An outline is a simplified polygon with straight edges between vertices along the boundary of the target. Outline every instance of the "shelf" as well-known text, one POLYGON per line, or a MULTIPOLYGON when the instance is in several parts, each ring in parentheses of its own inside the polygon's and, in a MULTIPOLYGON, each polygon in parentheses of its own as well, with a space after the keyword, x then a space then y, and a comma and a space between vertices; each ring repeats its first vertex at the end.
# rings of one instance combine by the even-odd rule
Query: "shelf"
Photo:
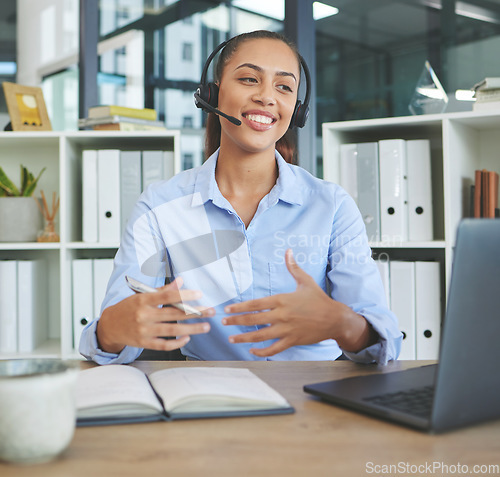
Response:
POLYGON ((100 243, 74 242, 70 242, 66 244, 68 249, 82 250, 103 249, 119 249, 119 243, 100 243))
POLYGON ((408 242, 393 242, 389 241, 375 242, 370 242, 369 244, 371 248, 384 248, 407 249, 416 249, 414 248, 423 249, 421 248, 430 249, 443 249, 446 247, 446 243, 443 239, 442 241, 408 242))
POLYGON ((58 250, 61 246, 60 242, 42 242, 44 243, 36 242, 2 242, 0 245, 0 250, 58 250))
POLYGON ((494 112, 470 111, 466 112, 421 115, 415 116, 381 118, 366 120, 354 120, 331 123, 323 123, 323 128, 328 129, 333 125, 337 131, 355 131, 375 129, 379 131, 389 127, 396 131, 403 129, 411 129, 416 130, 426 126, 431 126, 441 128, 444 120, 475 126, 479 129, 492 129, 500 127, 500 115, 494 112))
POLYGON ((178 131, 165 130, 165 132, 161 131, 137 131, 133 132, 125 131, 83 131, 68 133, 65 134, 65 138, 69 143, 78 145, 84 148, 106 149, 115 148, 124 150, 137 148, 146 149, 174 149, 174 144, 178 139, 179 135, 178 131))
POLYGON ((60 343, 60 339, 49 339, 40 346, 33 351, 29 353, 10 353, 0 354, 0 359, 10 359, 14 358, 18 359, 27 358, 61 358, 60 343))
MULTIPOLYGON (((61 241, 57 243, 19 242, 0 243, 0 260, 43 260, 47 267, 46 282, 47 288, 46 299, 47 309, 43 318, 50 339, 31 353, 11 353, 7 356, 2 354, 0 358, 47 357, 81 358, 73 347, 74 336, 73 297, 73 264, 75 260, 95 260, 101 264, 115 255, 119 245, 118 241, 110 243, 82 243, 82 154, 87 149, 111 149, 141 151, 151 150, 170 151, 173 164, 172 171, 175 175, 181 170, 180 141, 180 131, 176 130, 126 132, 122 131, 30 132, 0 132, 0 163, 8 176, 18 181, 21 164, 36 173, 46 166, 36 191, 43 190, 49 199, 54 191, 60 199, 60 206, 57 218, 57 230, 61 241)), ((94 301, 96 291, 92 289, 92 308, 99 306, 94 301)), ((31 315, 33 320, 40 318, 41 313, 31 315)), ((104 294, 105 286, 100 285, 98 290, 104 294)), ((97 315, 93 309, 89 319, 97 315)))
POLYGON ((24 147, 29 142, 30 147, 37 147, 44 146, 47 144, 53 143, 57 144, 61 133, 55 131, 41 132, 37 132, 17 131, 15 132, 0 132, 0 142, 8 141, 9 147, 24 147))

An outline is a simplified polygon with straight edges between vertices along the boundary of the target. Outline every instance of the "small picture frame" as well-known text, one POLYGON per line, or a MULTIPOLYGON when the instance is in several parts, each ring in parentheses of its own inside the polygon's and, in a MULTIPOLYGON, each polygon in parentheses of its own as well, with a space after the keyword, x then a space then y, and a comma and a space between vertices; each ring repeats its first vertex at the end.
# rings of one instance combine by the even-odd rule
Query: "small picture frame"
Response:
POLYGON ((3 82, 3 86, 5 97, 13 131, 48 131, 52 130, 51 124, 44 101, 42 89, 38 87, 25 86, 14 83, 7 82, 3 82))

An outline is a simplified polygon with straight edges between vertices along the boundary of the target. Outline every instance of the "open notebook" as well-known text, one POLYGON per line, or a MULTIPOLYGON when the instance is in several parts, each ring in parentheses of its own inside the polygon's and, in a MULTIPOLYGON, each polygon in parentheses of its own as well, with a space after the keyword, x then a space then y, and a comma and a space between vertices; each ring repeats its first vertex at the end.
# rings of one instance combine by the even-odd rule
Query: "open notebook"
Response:
POLYGON ((295 410, 280 394, 246 368, 198 367, 180 367, 159 370, 147 375, 137 368, 126 365, 105 365, 80 371, 77 386, 77 422, 79 426, 212 417, 225 417, 291 413, 295 410))

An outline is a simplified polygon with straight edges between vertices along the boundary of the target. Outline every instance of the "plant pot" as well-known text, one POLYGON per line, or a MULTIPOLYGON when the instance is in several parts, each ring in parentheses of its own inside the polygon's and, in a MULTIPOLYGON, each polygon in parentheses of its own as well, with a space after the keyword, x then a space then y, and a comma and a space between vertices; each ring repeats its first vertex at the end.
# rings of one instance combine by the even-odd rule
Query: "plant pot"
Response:
POLYGON ((38 207, 33 197, 0 197, 0 242, 31 242, 37 240, 37 235, 42 227, 42 216, 38 207))

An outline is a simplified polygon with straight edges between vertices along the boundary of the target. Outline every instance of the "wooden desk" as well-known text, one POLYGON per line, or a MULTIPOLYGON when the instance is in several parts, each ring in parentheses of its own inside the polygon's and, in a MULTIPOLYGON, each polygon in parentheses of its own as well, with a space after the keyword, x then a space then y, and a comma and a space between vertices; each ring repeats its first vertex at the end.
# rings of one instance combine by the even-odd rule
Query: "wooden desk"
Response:
MULTIPOLYGON (((176 476, 331 476, 397 475, 374 465, 431 465, 435 463, 451 466, 468 465, 470 476, 474 465, 497 465, 490 474, 500 474, 500 421, 491 422, 441 435, 429 435, 324 403, 302 392, 304 384, 375 372, 388 372, 429 363, 417 362, 394 362, 385 367, 340 362, 136 362, 136 366, 148 372, 165 367, 186 366, 220 366, 247 367, 285 396, 296 409, 296 413, 291 415, 213 419, 83 428, 77 428, 71 445, 61 457, 51 463, 26 467, 0 464, 0 476, 69 477, 133 476, 137 477, 176 476)), ((398 475, 465 475, 457 472, 417 472, 411 470, 405 473, 399 471, 398 475)))

